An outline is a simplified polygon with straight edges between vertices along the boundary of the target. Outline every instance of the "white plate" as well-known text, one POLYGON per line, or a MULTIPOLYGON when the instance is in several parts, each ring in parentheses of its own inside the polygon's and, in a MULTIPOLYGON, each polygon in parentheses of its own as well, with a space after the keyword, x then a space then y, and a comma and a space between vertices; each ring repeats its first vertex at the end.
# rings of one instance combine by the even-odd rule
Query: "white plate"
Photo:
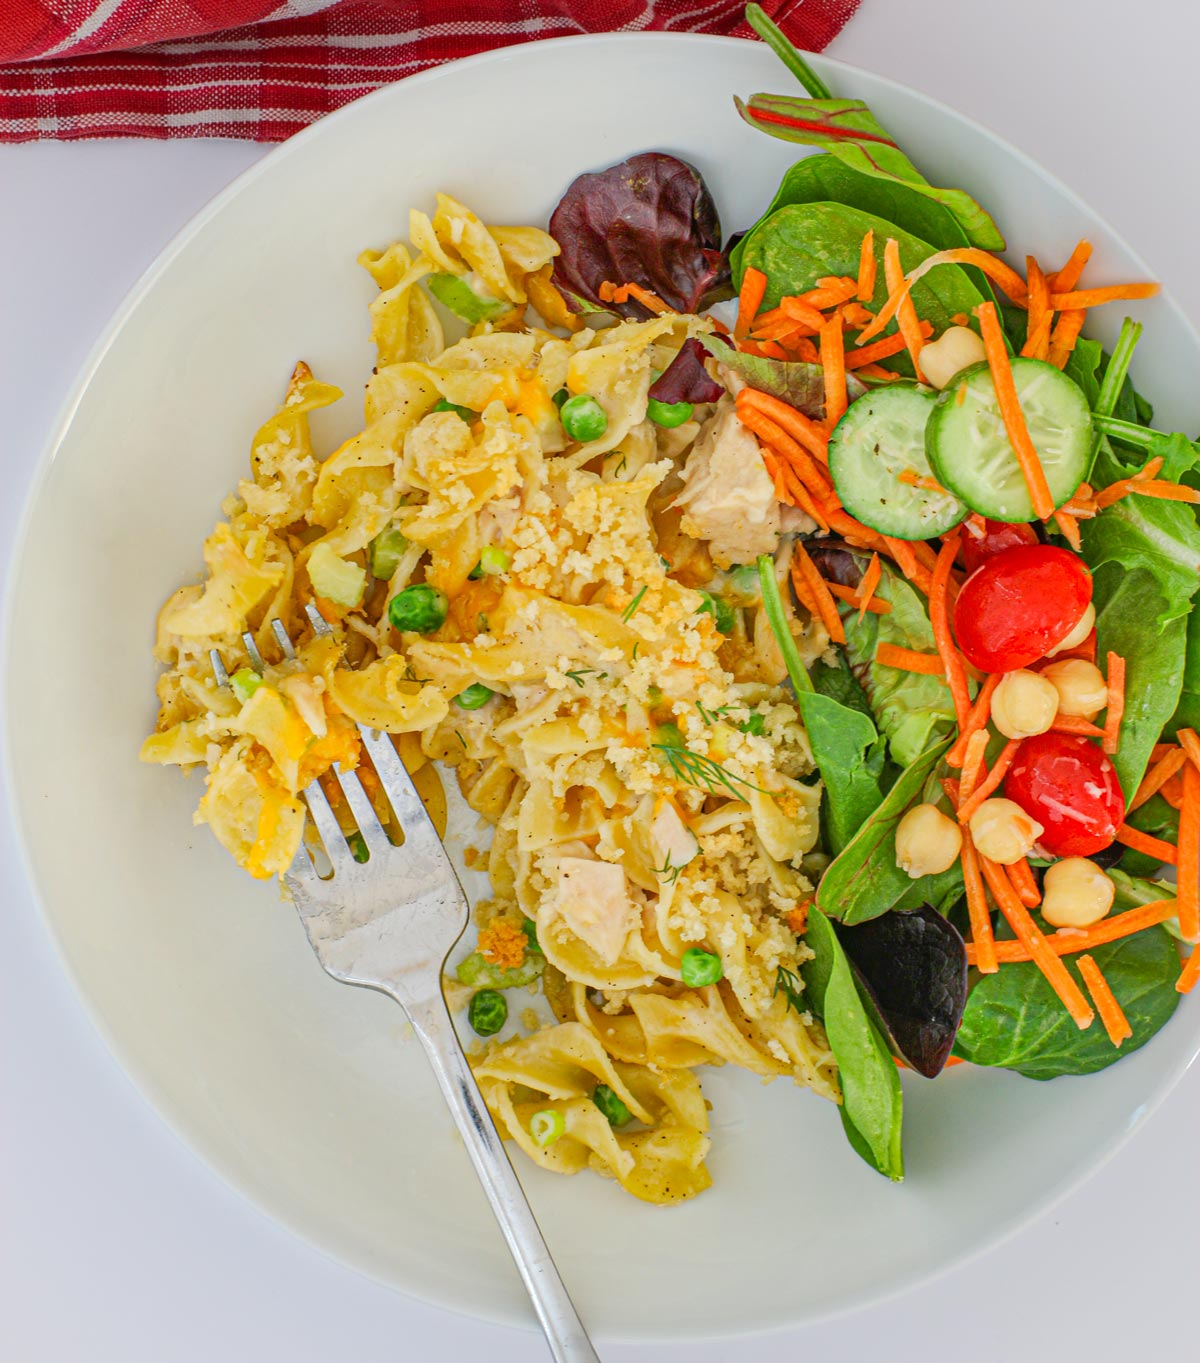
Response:
MULTIPOLYGON (((358 392, 372 365, 365 310, 375 288, 353 262, 358 251, 405 234, 408 209, 446 188, 492 222, 543 222, 573 176, 651 147, 681 154, 702 168, 730 233, 755 219, 799 150, 749 130, 733 112, 731 94, 790 89, 790 77, 761 45, 700 37, 621 35, 530 44, 417 76, 359 102, 284 145, 221 195, 177 238, 134 291, 95 352, 41 466, 11 587, 7 705, 9 769, 34 882, 70 970, 113 1049, 153 1103, 207 1161, 272 1215, 343 1261, 418 1297, 500 1322, 529 1322, 524 1296, 419 1052, 396 1007, 380 995, 338 987, 320 972, 294 916, 268 887, 250 882, 191 818, 200 784, 136 762, 138 743, 153 721, 152 621, 167 592, 199 568, 199 545, 245 465, 250 434, 273 407, 298 356, 351 396, 313 423, 324 446, 356 428, 358 392)), ((598 1177, 556 1178, 519 1162, 521 1176, 584 1318, 607 1337, 669 1338, 780 1327, 871 1302, 962 1260, 1019 1226, 1099 1165, 1161 1099, 1196 1053, 1199 1012, 1188 1005, 1150 1046, 1099 1076, 1039 1085, 1008 1074, 956 1069, 934 1083, 906 1079, 908 1183, 896 1188, 871 1173, 846 1147, 834 1112, 804 1092, 727 1070, 704 1076, 714 1108, 713 1189, 680 1209, 649 1209, 598 1177)), ((1147 267, 1085 206, 1020 153, 946 108, 879 77, 818 60, 838 93, 863 96, 933 180, 969 188, 995 213, 1015 249, 1054 263, 1085 233, 1097 244, 1090 279, 1147 277, 1147 267)), ((1200 359, 1200 342, 1167 300, 1133 309, 1149 322, 1136 369, 1165 422, 1182 421, 1200 359)))

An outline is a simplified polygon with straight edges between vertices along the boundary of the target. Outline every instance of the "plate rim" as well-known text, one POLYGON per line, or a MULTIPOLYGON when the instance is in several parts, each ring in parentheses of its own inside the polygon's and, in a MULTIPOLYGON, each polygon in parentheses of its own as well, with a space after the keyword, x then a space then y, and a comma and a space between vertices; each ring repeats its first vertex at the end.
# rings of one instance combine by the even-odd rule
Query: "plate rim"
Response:
MULTIPOLYGON (((47 902, 33 859, 24 804, 18 793, 11 736, 18 721, 10 703, 10 679, 16 662, 13 629, 21 567, 33 519, 56 458, 109 349, 156 282, 188 244, 245 189, 307 143, 325 135, 327 126, 351 120, 364 105, 385 103, 398 88, 426 87, 461 69, 521 62, 526 52, 551 46, 593 50, 601 46, 733 47, 756 39, 721 35, 648 31, 565 35, 506 46, 461 58, 384 85, 321 117, 236 174, 174 233, 130 286, 93 343, 42 441, 16 527, 0 613, 0 714, 0 778, 11 809, 18 857, 35 907, 59 963, 86 1018, 137 1095, 187 1153, 258 1214, 288 1230, 325 1259, 403 1297, 467 1318, 538 1333, 531 1312, 467 1311, 455 1299, 434 1291, 422 1296, 325 1247, 289 1213, 267 1208, 231 1171, 225 1160, 200 1149, 188 1136, 189 1125, 169 1098, 118 1041, 76 969, 47 902)), ((1155 1113, 1200 1056, 1200 1025, 1195 1024, 1192 1048, 1142 1100, 1135 1117, 1093 1149, 1089 1161, 1038 1202, 1018 1212, 954 1261, 900 1273, 885 1290, 849 1292, 838 1304, 788 1320, 774 1320, 758 1328, 726 1327, 648 1332, 596 1329, 593 1337, 615 1343, 655 1343, 760 1337, 797 1330, 888 1303, 920 1286, 931 1285, 1004 1244, 1069 1198, 1109 1163, 1155 1113)), ((1025 150, 982 121, 896 78, 820 53, 804 53, 819 74, 843 72, 861 76, 981 134, 1054 189, 1071 206, 1101 223, 1108 241, 1123 250, 1149 279, 1156 275, 1141 253, 1082 195, 1025 150)), ((1156 302, 1168 307, 1200 353, 1200 333, 1166 282, 1156 302)))

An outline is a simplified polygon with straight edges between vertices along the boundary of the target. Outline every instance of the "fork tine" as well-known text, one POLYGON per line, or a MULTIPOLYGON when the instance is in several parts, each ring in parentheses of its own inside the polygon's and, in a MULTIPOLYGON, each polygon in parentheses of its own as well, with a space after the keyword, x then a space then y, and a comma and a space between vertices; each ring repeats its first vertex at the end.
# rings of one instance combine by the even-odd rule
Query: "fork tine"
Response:
POLYGON ((285 658, 291 659, 295 657, 295 650, 289 635, 282 621, 278 617, 271 620, 271 628, 285 658))
POLYGON ((230 678, 219 650, 213 647, 209 652, 214 678, 218 686, 230 686, 230 678))
POLYGON ((327 797, 319 782, 315 780, 304 789, 304 796, 309 812, 317 829, 326 852, 336 869, 339 861, 345 861, 350 855, 350 849, 327 797))
POLYGON ((404 831, 406 842, 414 844, 421 843, 425 851, 434 846, 441 850, 442 845, 422 800, 414 787, 412 780, 386 733, 359 725, 359 730, 381 784, 404 831))
POLYGON ((376 852, 386 850, 391 844, 371 802, 365 791, 357 774, 351 769, 345 769, 338 763, 334 770, 344 795, 354 816, 358 828, 369 849, 376 852))
POLYGON ((261 674, 265 669, 265 664, 252 632, 246 631, 241 635, 242 641, 252 666, 261 674))
POLYGON ((328 623, 321 614, 314 603, 308 602, 305 608, 306 613, 315 634, 320 636, 331 635, 333 631, 328 623))

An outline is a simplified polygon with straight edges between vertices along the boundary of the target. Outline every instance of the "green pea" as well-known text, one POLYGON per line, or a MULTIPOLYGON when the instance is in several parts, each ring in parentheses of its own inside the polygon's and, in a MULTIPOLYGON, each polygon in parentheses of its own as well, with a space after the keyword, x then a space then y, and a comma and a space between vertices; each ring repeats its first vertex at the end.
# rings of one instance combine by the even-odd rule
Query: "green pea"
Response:
POLYGON ((762 714, 754 713, 749 716, 747 720, 737 723, 736 727, 743 733, 753 736, 761 736, 765 731, 765 718, 762 714))
POLYGON ((579 394, 568 399, 563 405, 560 412, 563 428, 570 439, 582 443, 597 440, 605 434, 608 424, 608 417, 600 403, 589 394, 579 394))
POLYGON ((592 1100, 613 1127, 618 1127, 626 1124, 632 1120, 632 1114, 626 1105, 609 1086, 600 1083, 593 1092, 592 1100))
POLYGON ((530 1119, 530 1132, 537 1146, 545 1148, 555 1143, 565 1132, 565 1120, 561 1112, 553 1108, 535 1112, 530 1119))
POLYGON ((468 1009, 468 1020, 471 1027, 478 1035, 486 1037, 494 1035, 501 1031, 507 1021, 508 1007, 504 995, 490 988, 479 991, 472 996, 468 1009))
POLYGON ((408 540, 396 527, 390 527, 371 540, 368 551, 369 565, 373 577, 384 580, 390 579, 399 565, 400 560, 408 546, 408 540))
POLYGON ((234 673, 230 679, 231 686, 239 701, 245 703, 259 688, 264 683, 262 677, 250 667, 243 667, 234 673))
POLYGON ((721 959, 718 955, 696 948, 690 948, 684 952, 681 962, 681 973, 683 982, 687 987, 696 988, 714 984, 723 977, 723 968, 721 959))
POLYGON ((444 593, 429 584, 422 583, 408 586, 391 599, 388 605, 388 616, 390 624, 397 630, 429 633, 440 627, 445 621, 448 610, 448 600, 444 593))
POLYGON ((665 403, 649 397, 647 404, 647 417, 653 422, 664 428, 671 429, 679 426, 691 419, 694 409, 693 404, 687 402, 665 403))
POLYGON ((723 599, 705 591, 700 591, 703 601, 697 612, 698 614, 707 613, 712 614, 719 632, 723 634, 729 634, 733 632, 736 622, 736 613, 733 607, 723 599))
POLYGON ((361 833, 355 832, 349 836, 348 843, 352 856, 356 862, 365 863, 369 860, 369 853, 366 842, 361 833))
POLYGON ((455 703, 464 710, 473 710, 481 708, 490 700, 494 693, 492 689, 481 683, 475 683, 466 688, 455 697, 455 703))
POLYGON ((431 410, 435 412, 452 412, 456 414, 467 424, 474 424, 479 418, 479 413, 467 407, 451 403, 448 399, 442 398, 431 410))
POLYGON ((654 742, 657 746, 682 749, 686 747, 686 741, 679 726, 673 722, 667 722, 656 726, 654 734, 654 742))

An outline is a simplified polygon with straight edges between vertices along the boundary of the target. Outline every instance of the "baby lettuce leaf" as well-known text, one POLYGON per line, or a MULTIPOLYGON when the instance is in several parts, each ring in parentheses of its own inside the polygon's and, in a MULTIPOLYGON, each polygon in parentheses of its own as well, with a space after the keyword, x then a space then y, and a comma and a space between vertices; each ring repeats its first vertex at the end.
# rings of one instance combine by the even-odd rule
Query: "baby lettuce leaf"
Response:
POLYGON ((956 929, 927 904, 909 912, 890 912, 859 926, 840 928, 838 937, 860 980, 869 992, 897 1053, 911 1068, 928 1078, 936 1077, 949 1057, 967 999, 968 989, 968 964, 964 941, 956 929))
POLYGON ((824 787, 826 826, 830 847, 836 855, 883 800, 880 779, 884 764, 884 748, 874 724, 868 716, 831 697, 813 691, 797 695, 796 701, 824 787))
POLYGON ((648 397, 666 404, 689 403, 693 404, 714 403, 724 396, 726 389, 709 375, 705 367, 707 352, 698 339, 693 337, 686 340, 667 368, 650 387, 648 397))
MULTIPOLYGON (((1174 940, 1162 927, 1155 926, 1091 951, 1128 1019, 1134 1034, 1118 1048, 1113 1046, 1098 1018, 1088 1029, 1080 1032, 1036 965, 1031 962, 1004 965, 997 973, 981 977, 970 994, 953 1052, 971 1063, 1012 1069, 1032 1079, 1047 1080, 1063 1075, 1095 1073, 1143 1046, 1171 1017, 1181 997, 1174 987, 1179 973, 1179 956, 1174 940)), ((1063 957, 1069 971, 1079 981, 1073 958, 1063 957)))
POLYGON ((871 718, 872 712, 867 694, 853 673, 845 663, 844 656, 839 650, 833 665, 819 658, 809 670, 815 691, 823 695, 828 696, 847 707, 871 718))
POLYGON ((732 294, 728 263, 721 250, 721 226, 715 203, 698 169, 662 152, 644 152, 599 172, 581 175, 570 185, 551 217, 549 229, 562 250, 555 261, 553 281, 577 311, 611 311, 636 320, 651 314, 635 299, 619 305, 603 301, 598 294, 602 283, 636 283, 655 292, 670 308, 690 314, 732 294))
POLYGON ((850 1144, 868 1163, 895 1182, 903 1179, 902 1130, 902 1093, 896 1067, 882 1033, 872 1021, 849 962, 829 920, 814 904, 810 906, 805 941, 815 955, 802 968, 807 1003, 822 1021, 839 1070, 843 1099, 841 1115, 850 1144))
POLYGON ((824 913, 849 927, 883 915, 905 895, 919 896, 918 903, 934 897, 927 893, 932 876, 915 881, 896 865, 895 831, 906 809, 922 798, 925 786, 950 744, 948 739, 933 746, 902 771, 881 802, 825 872, 818 886, 816 902, 824 913))
MULTIPOLYGON (((1131 799, 1144 775, 1152 749, 1177 709, 1182 687, 1186 650, 1187 618, 1170 614, 1173 608, 1162 578, 1141 560, 1133 559, 1128 566, 1120 561, 1108 561, 1093 573, 1093 599, 1097 613, 1098 658, 1103 662, 1110 650, 1126 660, 1125 704, 1118 751, 1112 758, 1125 800, 1131 799)), ((1166 507, 1175 503, 1155 503, 1166 507)))
POLYGON ((860 622, 855 614, 846 616, 847 654, 851 667, 869 697, 878 728, 886 736, 892 761, 905 768, 938 739, 950 733, 956 719, 950 690, 944 678, 910 673, 878 664, 874 659, 879 642, 886 642, 929 654, 935 651, 932 627, 920 594, 901 576, 885 566, 877 595, 891 602, 893 609, 888 615, 869 614, 860 622))
MULTIPOLYGON (((785 401, 813 419, 823 420, 825 401, 824 373, 820 365, 799 361, 785 361, 739 353, 719 337, 711 334, 698 338, 712 356, 754 388, 785 401)), ((864 391, 859 384, 858 391, 849 393, 851 399, 864 391)))
POLYGON ((1116 891, 1112 912, 1116 913, 1165 899, 1175 899, 1178 887, 1172 882, 1156 880, 1129 873, 1124 869, 1112 868, 1107 873, 1114 884, 1116 891))

